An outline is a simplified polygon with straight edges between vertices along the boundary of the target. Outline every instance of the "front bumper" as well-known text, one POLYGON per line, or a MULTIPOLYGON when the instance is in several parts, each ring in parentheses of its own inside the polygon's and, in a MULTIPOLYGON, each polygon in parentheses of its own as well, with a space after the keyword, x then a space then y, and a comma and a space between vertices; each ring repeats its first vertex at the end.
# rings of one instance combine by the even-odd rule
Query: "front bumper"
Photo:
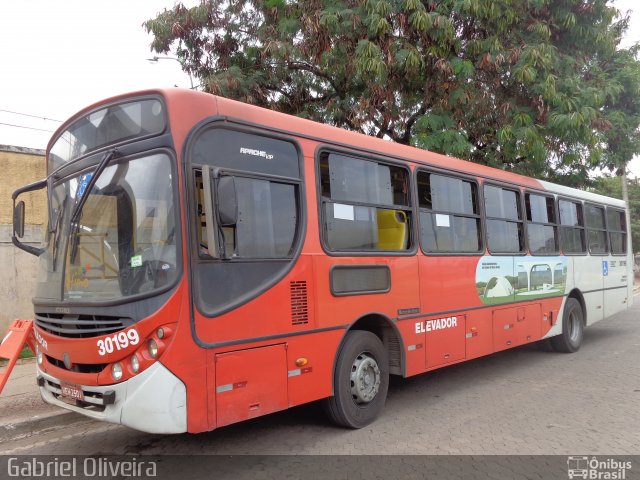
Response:
POLYGON ((41 395, 45 402, 100 420, 124 425, 142 431, 152 433, 182 433, 187 431, 186 390, 184 383, 159 362, 155 362, 152 366, 130 379, 117 384, 105 386, 81 386, 85 399, 83 404, 72 405, 60 399, 60 380, 47 374, 38 368, 37 372, 41 395))

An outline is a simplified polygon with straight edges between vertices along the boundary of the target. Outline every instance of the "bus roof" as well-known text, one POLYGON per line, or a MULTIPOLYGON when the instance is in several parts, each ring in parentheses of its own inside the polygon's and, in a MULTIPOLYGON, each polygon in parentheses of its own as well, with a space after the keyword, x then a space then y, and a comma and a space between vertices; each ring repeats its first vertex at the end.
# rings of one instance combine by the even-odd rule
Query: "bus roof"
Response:
POLYGON ((542 189, 563 196, 574 197, 595 203, 604 203, 625 208, 625 203, 621 200, 569 187, 564 186, 460 159, 409 146, 297 117, 221 97, 216 97, 219 115, 238 118, 242 120, 324 142, 345 146, 392 157, 398 157, 415 162, 504 182, 511 183, 534 189, 542 189))
POLYGON ((197 105, 199 112, 205 111, 212 116, 216 115, 236 119, 270 129, 317 141, 351 148, 380 155, 392 157, 457 172, 522 186, 526 188, 541 189, 560 195, 577 198, 596 203, 603 203, 624 208, 625 203, 621 200, 569 187, 564 186, 460 159, 405 145, 282 113, 203 92, 184 89, 174 88, 143 91, 118 96, 86 108, 73 117, 88 112, 100 104, 146 94, 160 94, 166 98, 172 108, 186 104, 197 105))

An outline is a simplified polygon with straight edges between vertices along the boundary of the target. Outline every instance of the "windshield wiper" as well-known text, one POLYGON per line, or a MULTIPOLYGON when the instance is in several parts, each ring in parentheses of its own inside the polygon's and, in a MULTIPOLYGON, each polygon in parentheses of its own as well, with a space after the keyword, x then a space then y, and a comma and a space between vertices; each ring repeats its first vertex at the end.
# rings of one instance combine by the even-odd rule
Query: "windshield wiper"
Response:
POLYGON ((105 153, 97 167, 93 173, 80 197, 78 198, 71 215, 70 222, 71 228, 69 238, 72 243, 71 248, 70 263, 74 263, 77 252, 78 240, 77 236, 79 229, 79 219, 83 208, 92 189, 100 176, 110 161, 120 155, 119 151, 115 148, 105 153))
POLYGON ((82 194, 75 205, 71 216, 70 223, 73 225, 77 223, 82 209, 88 197, 88 195, 102 173, 110 161, 117 156, 119 156, 119 151, 115 148, 105 153, 96 169, 93 173, 82 194))
POLYGON ((54 235, 53 242, 53 246, 52 253, 53 257, 52 262, 52 270, 56 272, 58 254, 59 250, 59 245, 61 236, 60 231, 61 222, 64 215, 64 210, 66 207, 67 199, 66 195, 59 207, 54 226, 49 228, 52 235, 54 235))

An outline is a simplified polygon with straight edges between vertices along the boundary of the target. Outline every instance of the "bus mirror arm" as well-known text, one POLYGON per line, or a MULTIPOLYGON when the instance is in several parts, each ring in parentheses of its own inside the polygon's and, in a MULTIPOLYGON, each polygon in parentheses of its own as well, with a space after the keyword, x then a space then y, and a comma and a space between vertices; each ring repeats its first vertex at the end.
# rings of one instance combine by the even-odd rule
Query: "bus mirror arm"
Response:
POLYGON ((22 242, 18 239, 24 237, 25 215, 25 204, 23 200, 16 203, 17 197, 23 193, 39 190, 47 186, 47 180, 44 179, 37 182, 32 183, 15 190, 12 195, 13 205, 13 220, 12 243, 17 247, 33 255, 38 256, 44 252, 44 249, 35 247, 22 242))

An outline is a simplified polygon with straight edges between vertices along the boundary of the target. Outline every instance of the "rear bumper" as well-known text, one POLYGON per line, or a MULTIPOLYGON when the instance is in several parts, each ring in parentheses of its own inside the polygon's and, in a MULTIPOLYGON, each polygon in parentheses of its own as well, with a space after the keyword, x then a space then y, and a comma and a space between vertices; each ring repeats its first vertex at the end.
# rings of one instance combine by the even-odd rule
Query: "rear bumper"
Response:
POLYGON ((152 433, 182 433, 187 431, 186 404, 186 389, 184 384, 158 361, 143 372, 126 381, 117 384, 105 386, 81 386, 85 399, 85 406, 72 405, 59 399, 60 389, 60 380, 45 373, 38 368, 37 372, 41 395, 45 402, 100 420, 124 425, 142 431, 152 433))

